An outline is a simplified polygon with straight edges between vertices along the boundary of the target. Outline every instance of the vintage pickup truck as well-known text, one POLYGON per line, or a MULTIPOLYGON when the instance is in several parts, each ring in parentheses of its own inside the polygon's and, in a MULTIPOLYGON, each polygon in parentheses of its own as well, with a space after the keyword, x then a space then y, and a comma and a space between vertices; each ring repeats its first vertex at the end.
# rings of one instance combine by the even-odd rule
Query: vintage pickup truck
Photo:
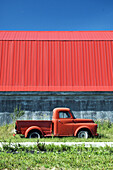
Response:
POLYGON ((27 138, 37 138, 51 136, 75 136, 81 138, 87 138, 93 136, 97 136, 97 124, 95 124, 93 120, 89 119, 79 119, 75 118, 72 112, 69 108, 55 108, 53 111, 53 115, 52 120, 17 120, 15 124, 15 128, 16 134, 22 134, 27 138))

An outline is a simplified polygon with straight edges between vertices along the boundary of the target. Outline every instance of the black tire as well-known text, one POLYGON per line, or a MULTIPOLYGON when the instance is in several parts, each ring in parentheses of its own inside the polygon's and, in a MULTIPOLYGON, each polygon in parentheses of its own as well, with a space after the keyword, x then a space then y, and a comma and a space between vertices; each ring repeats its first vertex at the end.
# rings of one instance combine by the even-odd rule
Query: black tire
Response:
POLYGON ((88 137, 88 131, 82 130, 80 132, 79 130, 77 137, 79 138, 83 138, 87 139, 88 137))
POLYGON ((39 132, 37 131, 32 131, 31 134, 30 132, 28 137, 31 138, 39 138, 37 139, 41 138, 41 136, 39 132))

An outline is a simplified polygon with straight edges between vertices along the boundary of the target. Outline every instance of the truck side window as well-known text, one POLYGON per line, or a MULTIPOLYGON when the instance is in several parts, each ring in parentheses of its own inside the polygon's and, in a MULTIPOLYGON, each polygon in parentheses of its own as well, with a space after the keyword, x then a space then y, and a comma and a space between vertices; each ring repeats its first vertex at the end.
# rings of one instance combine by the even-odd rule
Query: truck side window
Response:
POLYGON ((60 111, 59 114, 59 118, 70 118, 71 117, 68 111, 60 111))

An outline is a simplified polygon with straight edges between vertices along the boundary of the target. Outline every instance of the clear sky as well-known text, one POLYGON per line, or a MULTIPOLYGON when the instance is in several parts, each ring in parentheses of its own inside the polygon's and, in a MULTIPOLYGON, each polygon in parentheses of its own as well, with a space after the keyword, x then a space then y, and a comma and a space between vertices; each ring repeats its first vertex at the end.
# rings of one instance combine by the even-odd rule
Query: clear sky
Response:
POLYGON ((113 0, 0 0, 0 30, 21 30, 42 31, 66 31, 97 30, 113 30, 113 0))

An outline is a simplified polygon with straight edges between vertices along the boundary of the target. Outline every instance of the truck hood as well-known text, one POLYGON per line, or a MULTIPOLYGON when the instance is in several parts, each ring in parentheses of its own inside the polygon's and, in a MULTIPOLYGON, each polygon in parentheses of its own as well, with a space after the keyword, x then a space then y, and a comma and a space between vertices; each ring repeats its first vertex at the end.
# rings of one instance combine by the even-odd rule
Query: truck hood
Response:
POLYGON ((77 123, 93 123, 95 122, 91 119, 74 119, 74 122, 77 123))

